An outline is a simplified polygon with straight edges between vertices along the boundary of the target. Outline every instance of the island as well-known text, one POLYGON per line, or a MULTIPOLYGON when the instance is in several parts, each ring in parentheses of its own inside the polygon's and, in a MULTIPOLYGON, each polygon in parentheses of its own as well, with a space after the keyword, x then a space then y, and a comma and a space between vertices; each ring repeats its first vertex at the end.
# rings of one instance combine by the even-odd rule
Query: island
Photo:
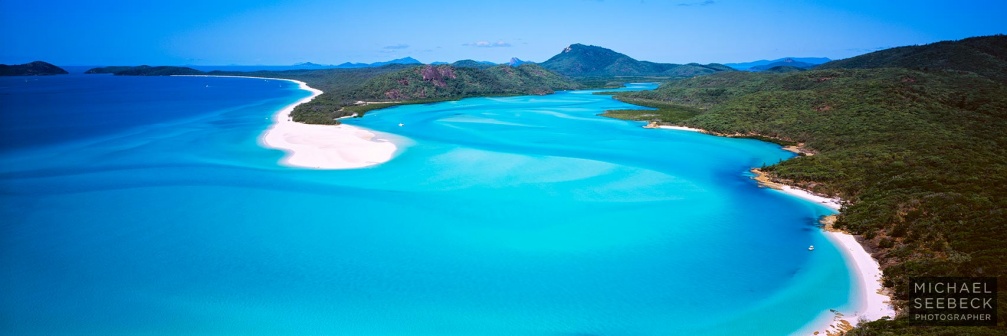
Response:
POLYGON ((67 71, 59 67, 49 63, 41 61, 36 61, 30 63, 15 65, 0 64, 0 76, 32 76, 55 75, 68 74, 67 71))
POLYGON ((85 74, 111 74, 119 76, 160 76, 183 75, 197 75, 204 74, 204 72, 188 67, 170 66, 152 66, 142 65, 140 66, 112 66, 93 68, 86 71, 85 74))

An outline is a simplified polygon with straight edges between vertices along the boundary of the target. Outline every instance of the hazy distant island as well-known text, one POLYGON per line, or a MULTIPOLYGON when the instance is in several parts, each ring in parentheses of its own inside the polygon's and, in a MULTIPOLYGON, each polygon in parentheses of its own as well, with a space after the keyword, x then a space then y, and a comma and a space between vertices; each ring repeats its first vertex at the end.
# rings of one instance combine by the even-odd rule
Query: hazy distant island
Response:
POLYGON ((725 65, 737 70, 758 72, 756 71, 765 71, 780 66, 790 66, 803 69, 807 69, 832 61, 831 59, 823 57, 787 57, 773 60, 763 60, 739 63, 725 63, 725 65))
POLYGON ((204 74, 203 71, 198 70, 187 67, 171 66, 152 66, 143 65, 139 66, 112 66, 92 68, 86 71, 85 74, 110 74, 124 76, 160 76, 183 75, 195 75, 204 74))
POLYGON ((49 63, 41 61, 36 61, 30 63, 15 65, 0 64, 0 76, 32 76, 53 75, 68 74, 67 71, 59 67, 49 63))

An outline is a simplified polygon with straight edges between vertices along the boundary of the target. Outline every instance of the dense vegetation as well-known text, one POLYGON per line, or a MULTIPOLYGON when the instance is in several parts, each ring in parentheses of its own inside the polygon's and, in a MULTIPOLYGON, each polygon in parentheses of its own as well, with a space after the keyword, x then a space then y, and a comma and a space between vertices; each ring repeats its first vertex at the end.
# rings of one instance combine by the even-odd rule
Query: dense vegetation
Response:
POLYGON ((926 71, 941 70, 971 72, 1007 84, 1007 43, 1004 42, 1007 36, 1002 35, 969 38, 958 41, 946 41, 920 46, 908 46, 888 49, 842 60, 833 61, 821 65, 816 69, 899 67, 926 71))
POLYGON ((684 65, 659 63, 636 60, 626 55, 602 47, 573 44, 540 65, 545 68, 560 74, 572 77, 605 77, 628 76, 656 76, 668 78, 685 78, 725 71, 735 71, 734 69, 718 64, 701 65, 693 63, 684 65))
MULTIPOLYGON (((392 64, 379 67, 313 70, 273 71, 247 72, 210 72, 214 75, 233 75, 292 79, 302 81, 312 87, 324 92, 308 103, 298 105, 292 113, 292 117, 295 121, 313 124, 339 124, 335 119, 339 117, 352 115, 354 112, 342 109, 345 107, 354 106, 357 101, 364 100, 363 97, 358 96, 360 87, 370 79, 386 74, 413 68, 411 65, 392 64)), ((370 104, 371 109, 376 106, 370 104)))
MULTIPOLYGON (((885 272, 884 285, 892 289, 898 305, 905 308, 909 276, 1005 276, 1007 268, 1007 198, 1007 86, 1002 79, 1005 60, 1007 36, 994 36, 920 47, 897 48, 896 52, 911 61, 893 55, 891 50, 827 64, 818 70, 789 73, 724 73, 667 83, 655 91, 621 94, 619 98, 645 105, 655 105, 661 111, 692 111, 668 115, 653 111, 613 112, 616 116, 634 118, 644 114, 656 119, 727 134, 762 135, 799 143, 818 154, 799 157, 765 168, 776 181, 800 186, 824 194, 841 196, 846 203, 835 226, 862 236, 885 272), (843 64, 865 69, 839 69, 843 64), (968 60, 981 60, 981 68, 968 60)), ((852 333, 858 335, 878 334, 887 335, 1003 334, 1007 305, 1007 282, 1000 280, 998 304, 1001 327, 911 327, 904 318, 866 323, 852 333)))
POLYGON ((10 65, 0 64, 0 76, 27 76, 50 75, 69 74, 66 70, 49 63, 40 61, 36 61, 31 63, 16 65, 10 65))
POLYGON ((297 107, 292 115, 295 121, 324 124, 336 123, 335 118, 363 113, 374 108, 392 106, 387 104, 370 104, 371 102, 392 103, 419 103, 449 100, 475 96, 500 95, 547 94, 558 90, 579 88, 578 84, 566 78, 546 70, 535 64, 523 64, 516 67, 501 65, 490 67, 456 67, 448 65, 429 65, 401 68, 380 68, 382 72, 369 71, 347 81, 346 74, 342 73, 338 85, 317 85, 319 80, 280 75, 275 77, 300 79, 325 92, 313 101, 297 107), (370 105, 358 105, 358 101, 366 101, 370 105))

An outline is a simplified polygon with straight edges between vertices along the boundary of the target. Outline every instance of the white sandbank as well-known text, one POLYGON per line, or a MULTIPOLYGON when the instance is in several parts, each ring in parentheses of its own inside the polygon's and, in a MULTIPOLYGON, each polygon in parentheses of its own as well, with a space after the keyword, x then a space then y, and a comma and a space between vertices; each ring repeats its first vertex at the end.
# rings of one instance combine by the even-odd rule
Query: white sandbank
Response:
POLYGON ((337 125, 316 125, 304 124, 292 121, 290 114, 297 105, 308 102, 323 92, 308 86, 304 82, 290 80, 299 84, 302 89, 311 91, 312 95, 290 105, 278 112, 274 117, 274 123, 260 139, 261 143, 269 147, 284 150, 288 155, 280 162, 293 166, 320 169, 345 169, 366 167, 386 162, 392 158, 397 149, 396 145, 387 139, 378 137, 374 132, 363 128, 343 124, 337 125))
POLYGON ((817 203, 834 210, 839 211, 841 207, 841 203, 839 198, 829 198, 817 195, 805 190, 793 187, 784 184, 781 189, 773 189, 784 193, 817 203))
POLYGON ((658 126, 658 128, 665 129, 680 130, 685 131, 700 132, 704 132, 703 130, 699 129, 681 126, 673 126, 661 125, 663 126, 658 126))
POLYGON ((273 116, 273 124, 259 139, 259 143, 267 147, 283 150, 287 154, 281 161, 284 165, 318 169, 346 169, 367 167, 390 161, 397 149, 396 145, 388 139, 380 136, 373 131, 358 127, 344 124, 336 125, 319 125, 305 124, 292 121, 290 114, 296 106, 310 101, 323 92, 310 87, 305 83, 297 80, 239 76, 206 76, 196 75, 202 77, 220 77, 253 78, 273 80, 282 80, 297 83, 301 89, 312 92, 312 95, 283 108, 273 116))

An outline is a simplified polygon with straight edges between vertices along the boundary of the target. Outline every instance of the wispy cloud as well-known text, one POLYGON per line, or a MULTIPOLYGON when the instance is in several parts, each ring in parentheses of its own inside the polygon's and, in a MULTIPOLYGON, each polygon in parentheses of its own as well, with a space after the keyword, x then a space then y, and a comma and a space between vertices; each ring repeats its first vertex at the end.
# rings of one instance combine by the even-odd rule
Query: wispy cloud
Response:
POLYGON ((504 41, 491 42, 485 41, 479 41, 472 43, 466 43, 462 44, 463 46, 476 47, 486 48, 499 47, 511 47, 511 44, 504 41))
POLYGON ((715 4, 715 1, 711 0, 707 0, 705 1, 698 2, 678 3, 677 6, 689 7, 687 6, 707 6, 715 4))
POLYGON ((403 44, 396 44, 398 45, 393 45, 385 46, 381 49, 390 50, 398 50, 405 49, 409 48, 409 45, 403 44))

